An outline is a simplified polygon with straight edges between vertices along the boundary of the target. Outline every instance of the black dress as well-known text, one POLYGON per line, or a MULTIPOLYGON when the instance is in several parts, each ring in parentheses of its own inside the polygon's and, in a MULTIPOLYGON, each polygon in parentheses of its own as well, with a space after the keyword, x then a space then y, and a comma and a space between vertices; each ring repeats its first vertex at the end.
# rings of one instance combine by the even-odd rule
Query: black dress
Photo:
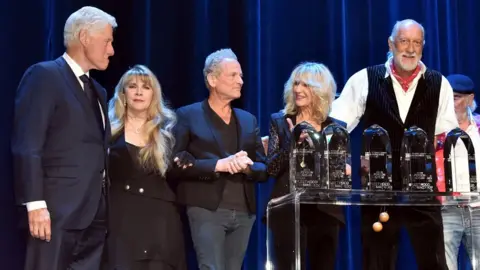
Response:
POLYGON ((141 270, 146 269, 167 270, 180 270, 187 269, 186 264, 182 224, 178 208, 175 203, 175 196, 165 178, 153 172, 145 171, 140 165, 137 158, 141 148, 125 142, 124 134, 120 134, 113 142, 110 149, 109 160, 109 174, 111 185, 109 196, 109 234, 107 240, 104 269, 115 270, 141 270))

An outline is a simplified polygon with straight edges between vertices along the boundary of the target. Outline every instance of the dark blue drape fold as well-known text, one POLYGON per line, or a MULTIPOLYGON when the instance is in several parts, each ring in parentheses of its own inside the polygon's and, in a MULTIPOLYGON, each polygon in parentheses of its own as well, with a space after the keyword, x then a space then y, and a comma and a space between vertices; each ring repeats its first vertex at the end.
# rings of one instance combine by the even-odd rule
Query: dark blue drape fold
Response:
MULTIPOLYGON (((480 7, 480 2, 473 0, 456 1, 452 0, 302 0, 298 1, 256 0, 231 1, 195 0, 179 1, 125 0, 121 1, 107 0, 29 0, 9 1, 0 1, 0 47, 2 94, 0 109, 0 211, 2 218, 0 224, 0 269, 21 269, 24 249, 23 239, 17 228, 17 210, 13 205, 12 165, 9 147, 14 97, 17 85, 25 69, 35 62, 56 58, 63 53, 63 27, 66 19, 74 11, 84 5, 96 6, 114 15, 119 24, 114 43, 116 54, 106 72, 94 72, 94 76, 112 93, 119 78, 128 67, 138 63, 148 65, 158 76, 163 88, 165 97, 175 107, 198 101, 207 96, 202 73, 205 57, 214 50, 229 46, 236 52, 243 69, 245 82, 242 98, 234 104, 256 114, 262 135, 267 135, 270 114, 283 108, 283 86, 294 66, 303 61, 319 61, 327 65, 335 76, 340 92, 348 77, 366 66, 384 62, 388 51, 387 38, 395 21, 407 18, 415 19, 424 25, 426 31, 423 61, 429 67, 439 70, 445 75, 455 72, 464 73, 470 76, 480 85, 479 63, 480 56, 478 52, 480 19, 476 14, 480 7)), ((360 269, 361 257, 359 226, 360 213, 356 207, 348 207, 346 211, 349 224, 341 233, 338 261, 338 269, 360 269)), ((244 269, 265 269, 267 228, 258 219, 252 232, 244 269)), ((257 192, 259 218, 264 213, 274 179, 266 183, 259 184, 257 192)), ((404 269, 416 269, 408 237, 403 235, 399 258, 400 262, 411 261, 404 269)), ((357 128, 352 134, 353 171, 358 171, 358 163, 361 129, 357 128)), ((460 269, 469 269, 467 257, 462 252, 460 269)), ((190 248, 190 265, 195 266, 194 253, 190 248)), ((360 179, 354 177, 355 187, 360 179)))

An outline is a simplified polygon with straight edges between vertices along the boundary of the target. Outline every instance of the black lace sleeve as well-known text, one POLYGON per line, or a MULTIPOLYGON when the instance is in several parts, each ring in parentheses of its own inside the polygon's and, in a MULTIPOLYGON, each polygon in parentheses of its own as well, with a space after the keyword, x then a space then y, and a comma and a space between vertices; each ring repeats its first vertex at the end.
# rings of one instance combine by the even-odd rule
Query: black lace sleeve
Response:
MULTIPOLYGON (((280 138, 277 125, 275 124, 273 118, 270 122, 269 131, 269 136, 267 158, 267 173, 271 176, 275 178, 286 169, 288 168, 289 151, 288 147, 282 148, 280 144, 281 140, 283 140, 286 138, 280 138)), ((289 145, 288 143, 284 145, 289 145)))

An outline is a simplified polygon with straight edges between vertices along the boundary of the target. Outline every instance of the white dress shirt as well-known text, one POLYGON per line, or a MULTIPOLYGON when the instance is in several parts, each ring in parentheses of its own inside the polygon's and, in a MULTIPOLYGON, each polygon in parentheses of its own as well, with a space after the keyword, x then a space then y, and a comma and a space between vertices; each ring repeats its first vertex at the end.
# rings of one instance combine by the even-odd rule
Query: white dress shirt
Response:
MULTIPOLYGON (((64 53, 62 57, 63 57, 66 62, 72 70, 81 86, 84 91, 84 85, 80 78, 80 76, 85 75, 89 76, 89 72, 85 73, 81 67, 66 53, 64 53)), ((43 201, 35 201, 26 203, 27 211, 31 211, 43 208, 47 208, 46 202, 42 200, 43 201)), ((100 110, 102 117, 103 123, 104 129, 105 127, 105 113, 104 113, 102 108, 100 102, 99 103, 100 110)))
MULTIPOLYGON (((368 76, 366 68, 359 71, 350 77, 338 98, 333 102, 330 116, 339 120, 344 121, 347 125, 347 129, 350 133, 358 124, 365 111, 368 93, 368 76)), ((450 85, 444 76, 442 77, 439 100, 439 104, 435 129, 435 135, 450 131, 458 126, 458 124, 454 110, 454 104, 453 91, 450 85)), ((390 76, 392 80, 393 87, 397 102, 400 116, 403 122, 405 121, 418 84, 419 79, 423 76, 427 68, 422 62, 420 62, 421 70, 411 83, 407 91, 404 91, 395 76, 391 76, 391 70, 390 69, 392 58, 389 58, 385 64, 386 70, 385 78, 390 76)))

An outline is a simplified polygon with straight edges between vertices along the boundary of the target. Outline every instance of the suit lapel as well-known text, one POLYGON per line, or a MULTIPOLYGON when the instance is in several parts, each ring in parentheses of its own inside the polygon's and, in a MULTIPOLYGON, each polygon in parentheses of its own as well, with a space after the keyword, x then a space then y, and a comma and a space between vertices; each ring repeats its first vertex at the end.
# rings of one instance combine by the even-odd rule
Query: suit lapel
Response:
POLYGON ((105 115, 105 126, 104 139, 104 143, 105 149, 108 149, 109 143, 111 136, 111 128, 108 116, 109 115, 105 115))
POLYGON ((59 65, 60 69, 59 69, 63 76, 69 87, 67 88, 71 89, 74 95, 81 105, 88 117, 95 119, 93 111, 89 109, 89 101, 75 75, 69 66, 63 58, 64 57, 59 57, 54 61, 59 65))
POLYGON ((104 121, 104 141, 108 144, 111 132, 110 129, 110 125, 108 117, 107 104, 107 102, 105 94, 101 89, 103 88, 99 83, 94 80, 92 80, 93 84, 94 84, 94 88, 96 92, 100 102, 102 113, 104 121))
MULTIPOLYGON (((99 99, 102 111, 102 115, 103 113, 105 120, 106 118, 107 113, 106 102, 107 104, 106 98, 103 91, 100 90, 103 88, 99 83, 92 79, 93 85, 94 83, 94 88, 99 99)), ((106 121, 104 121, 105 126, 106 128, 106 121)))
POLYGON ((202 108, 204 112, 205 118, 206 123, 216 142, 217 148, 223 157, 228 157, 227 153, 225 151, 221 146, 220 139, 220 134, 218 134, 218 130, 216 130, 213 126, 213 118, 212 120, 211 115, 209 112, 210 108, 207 100, 205 100, 202 104, 202 108))
POLYGON ((123 164, 126 166, 119 166, 122 168, 118 168, 122 171, 122 178, 123 176, 126 180, 127 179, 132 176, 129 175, 132 170, 128 170, 124 168, 128 168, 133 164, 137 164, 131 162, 135 162, 134 161, 130 152, 128 149, 127 144, 125 139, 125 135, 123 131, 121 131, 121 135, 120 133, 117 138, 111 146, 110 149, 110 154, 113 154, 118 155, 121 161, 121 164, 123 164))
MULTIPOLYGON (((74 95, 80 104, 85 113, 86 117, 92 120, 88 123, 94 123, 96 122, 94 113, 92 109, 89 101, 86 95, 74 73, 70 67, 63 58, 64 57, 59 57, 54 61, 59 65, 59 69, 67 84, 69 89, 71 89, 74 95)), ((101 107, 103 112, 105 128, 103 134, 102 134, 106 149, 107 148, 110 134, 110 130, 107 112, 106 107, 106 99, 105 95, 101 91, 102 87, 93 79, 94 88, 100 100, 101 107)))

